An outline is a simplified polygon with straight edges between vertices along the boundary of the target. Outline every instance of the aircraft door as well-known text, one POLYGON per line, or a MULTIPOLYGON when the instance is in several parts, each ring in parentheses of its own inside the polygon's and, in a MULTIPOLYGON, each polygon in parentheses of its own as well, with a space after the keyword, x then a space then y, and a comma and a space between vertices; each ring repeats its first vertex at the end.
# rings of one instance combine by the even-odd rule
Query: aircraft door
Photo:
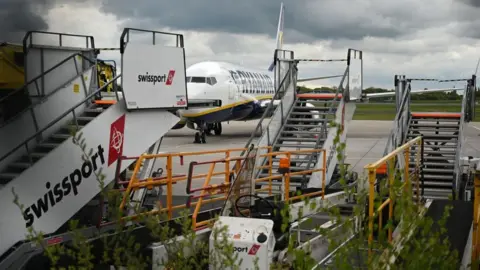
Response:
POLYGON ((238 89, 237 85, 236 85, 232 83, 233 84, 229 84, 229 97, 230 101, 233 101, 238 100, 238 89))

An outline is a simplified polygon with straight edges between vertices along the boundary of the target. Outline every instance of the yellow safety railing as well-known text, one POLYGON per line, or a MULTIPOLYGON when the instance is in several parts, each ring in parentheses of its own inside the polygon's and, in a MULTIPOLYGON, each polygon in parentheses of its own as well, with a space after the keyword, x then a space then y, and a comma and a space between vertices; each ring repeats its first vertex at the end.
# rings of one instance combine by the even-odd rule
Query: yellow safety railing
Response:
MULTIPOLYGON (((227 149, 210 151, 188 152, 167 153, 157 154, 147 154, 139 156, 132 174, 132 176, 124 193, 122 201, 120 205, 120 210, 123 210, 131 192, 135 191, 141 188, 146 188, 151 189, 155 186, 166 186, 166 206, 146 213, 142 213, 142 215, 158 214, 162 212, 167 212, 168 218, 171 219, 174 210, 187 208, 187 204, 173 205, 173 184, 187 180, 188 176, 184 173, 178 174, 174 174, 173 165, 173 161, 176 157, 180 158, 180 163, 183 164, 185 157, 194 157, 198 158, 199 156, 223 154, 225 161, 225 169, 221 171, 191 175, 191 179, 202 179, 215 176, 224 176, 224 183, 228 184, 230 180, 230 175, 232 172, 230 164, 230 157, 232 153, 246 151, 246 148, 234 148, 232 149, 227 149), (149 177, 145 179, 138 179, 137 175, 144 160, 149 159, 162 159, 166 159, 166 176, 160 177, 149 177)), ((208 200, 204 200, 203 203, 225 200, 225 197, 208 200)), ((192 203, 194 206, 196 203, 192 203)))
MULTIPOLYGON (((261 157, 268 157, 268 161, 266 165, 258 167, 260 169, 269 169, 269 176, 264 177, 255 179, 256 183, 264 182, 268 181, 268 187, 255 190, 258 192, 264 191, 268 191, 269 195, 272 195, 272 180, 280 179, 284 178, 285 190, 284 197, 285 201, 289 201, 294 200, 321 195, 324 200, 326 171, 326 150, 322 149, 313 149, 311 150, 302 150, 279 152, 272 152, 265 154, 261 155, 261 157), (320 191, 290 197, 290 177, 296 175, 305 175, 314 173, 317 172, 322 172, 322 190, 320 191), (291 156, 294 155, 299 155, 312 154, 317 153, 321 154, 323 161, 322 167, 317 169, 313 169, 300 171, 296 172, 291 172, 289 171, 291 156), (287 164, 284 172, 279 172, 278 174, 274 174, 272 170, 273 161, 272 157, 275 156, 282 156, 282 155, 286 157, 286 162, 287 164)), ((280 168, 283 166, 280 164, 280 168)))
POLYGON ((479 234, 480 215, 479 206, 480 202, 480 168, 477 168, 475 173, 474 184, 474 204, 473 219, 472 242, 472 264, 474 263, 478 264, 480 257, 480 232, 479 234))
MULTIPOLYGON (((421 151, 423 147, 423 137, 420 136, 413 139, 401 146, 391 152, 376 162, 366 165, 364 169, 368 170, 369 192, 369 207, 368 211, 369 215, 368 226, 369 231, 368 242, 368 252, 370 257, 372 253, 373 235, 374 231, 373 229, 375 216, 378 215, 379 222, 378 230, 379 236, 382 229, 382 218, 381 211, 387 206, 389 206, 389 211, 388 216, 391 221, 393 216, 394 196, 395 165, 397 156, 404 154, 403 155, 405 165, 403 173, 404 175, 404 182, 401 188, 408 189, 411 184, 411 180, 414 180, 416 185, 417 202, 420 202, 420 188, 419 188, 421 161, 421 151), (376 195, 375 186, 377 179, 377 173, 385 173, 388 177, 388 198, 380 204, 378 208, 374 210, 374 204, 376 195), (411 176, 410 167, 410 150, 412 146, 417 146, 415 158, 415 167, 411 176)), ((392 227, 389 227, 388 232, 388 241, 392 242, 392 227)))
MULTIPOLYGON (((142 216, 159 214, 165 212, 170 220, 173 215, 173 211, 186 208, 195 207, 192 216, 192 225, 193 229, 203 228, 210 225, 213 219, 197 221, 202 205, 226 200, 230 186, 230 178, 232 174, 238 175, 241 168, 241 162, 250 157, 248 156, 248 149, 240 148, 211 151, 170 153, 155 154, 129 158, 125 156, 125 159, 136 159, 135 165, 132 175, 124 192, 122 201, 120 205, 120 210, 124 209, 129 197, 131 193, 139 189, 144 188, 151 189, 155 186, 166 186, 166 206, 159 205, 158 209, 127 217, 130 219, 135 219, 142 216), (166 159, 166 175, 157 177, 149 177, 145 179, 138 179, 137 175, 143 162, 147 159, 156 159, 161 158, 166 159), (174 158, 179 157, 182 165, 184 157, 198 157, 212 154, 223 155, 223 158, 207 161, 203 161, 199 162, 195 161, 190 163, 188 175, 184 174, 175 174, 173 168, 173 162, 174 158), (200 192, 200 194, 195 196, 191 195, 188 200, 183 204, 173 205, 173 184, 177 183, 182 181, 187 181, 187 193, 200 192), (194 174, 192 167, 209 165, 207 173, 202 173, 194 174), (224 176, 223 182, 217 184, 212 184, 211 181, 214 176, 224 176), (203 180, 203 185, 199 188, 191 188, 193 180, 203 180), (223 170, 219 171, 214 170, 220 162, 225 165, 223 170), (233 153, 243 151, 247 152, 245 156, 232 156, 233 153)), ((260 147, 268 149, 268 153, 258 156, 261 157, 268 157, 268 164, 262 167, 269 168, 269 176, 253 180, 254 183, 264 182, 268 181, 270 192, 272 187, 271 181, 275 179, 284 179, 285 183, 285 201, 290 201, 303 198, 321 195, 323 200, 325 194, 326 160, 326 151, 322 149, 292 151, 286 152, 271 152, 271 147, 260 147), (318 153, 322 152, 323 160, 323 164, 322 168, 293 172, 288 171, 281 174, 275 174, 272 169, 273 162, 272 156, 285 156, 288 161, 288 168, 291 156, 295 155, 313 153, 318 153), (290 176, 310 174, 316 172, 322 172, 323 179, 322 184, 322 190, 315 192, 294 196, 290 196, 289 192, 290 184, 290 176)))

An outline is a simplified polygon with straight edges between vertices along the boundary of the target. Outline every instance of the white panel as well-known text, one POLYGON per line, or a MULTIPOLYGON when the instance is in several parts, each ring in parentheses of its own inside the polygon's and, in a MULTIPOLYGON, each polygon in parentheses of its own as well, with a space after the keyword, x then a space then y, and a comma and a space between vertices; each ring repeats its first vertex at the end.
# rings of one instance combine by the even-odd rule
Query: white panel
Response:
MULTIPOLYGON (((326 185, 328 185, 330 181, 334 171, 335 167, 338 162, 337 155, 337 149, 335 149, 339 146, 334 144, 334 141, 337 134, 337 127, 330 127, 329 130, 328 135, 323 147, 326 151, 327 164, 326 181, 326 185), (328 160, 330 156, 330 162, 328 160)), ((344 114, 343 118, 344 128, 343 132, 340 137, 340 143, 345 143, 348 130, 349 124, 353 117, 356 107, 356 103, 345 103, 343 97, 335 114, 335 121, 339 126, 342 122, 342 114, 344 114)), ((311 176, 307 187, 312 188, 318 188, 322 187, 322 172, 315 172, 311 176)), ((323 160, 320 158, 315 167, 315 169, 319 169, 323 168, 323 160)))
MULTIPOLYGON (((83 85, 81 77, 78 77, 51 96, 43 103, 38 105, 34 108, 38 123, 39 128, 42 129, 62 114, 66 112, 86 98, 86 92, 83 85)), ((73 114, 70 113, 45 131, 42 135, 44 139, 46 138, 73 119, 73 114)), ((85 85, 90 85, 92 71, 93 67, 90 70, 84 73, 85 85)), ((76 116, 78 116, 85 110, 85 103, 75 110, 76 116)))
POLYGON ((348 75, 349 85, 349 89, 350 97, 352 100, 361 98, 363 82, 362 69, 362 60, 360 59, 355 59, 351 56, 348 75))
MULTIPOLYGON (((79 52, 57 48, 37 46, 37 47, 30 47, 26 57, 26 81, 29 82, 38 76, 42 73, 42 54, 43 56, 43 70, 44 72, 58 64, 70 56, 79 52)), ((74 78, 77 74, 74 59, 72 58, 53 70, 43 75, 43 84, 41 78, 37 79, 36 83, 31 83, 28 87, 30 95, 38 95, 37 90, 41 93, 48 94, 62 86, 66 82, 74 78)), ((83 59, 79 55, 76 59, 78 70, 81 71, 83 59)))
POLYGON ((184 48, 138 44, 128 44, 122 57, 122 84, 124 91, 124 95, 128 109, 167 108, 175 107, 180 108, 186 108, 187 94, 185 68, 184 48))
MULTIPOLYGON (((2 206, 2 213, 5 218, 0 220, 0 255, 15 243, 25 238, 27 221, 13 201, 12 187, 18 193, 20 203, 24 204, 30 215, 34 213, 31 205, 41 199, 48 201, 48 211, 42 211, 41 216, 35 219, 33 225, 35 230, 47 233, 52 233, 68 220, 100 191, 98 182, 93 173, 83 178, 72 174, 77 170, 87 169, 86 164, 81 160, 82 150, 69 139, 62 144, 26 171, 19 177, 0 190, 0 202, 2 206), (57 202, 52 206, 49 198, 56 196, 57 202), (50 182, 50 189, 47 188, 47 182, 50 182)), ((125 114, 125 124, 124 136, 123 155, 131 156, 140 155, 179 121, 178 117, 168 112, 160 111, 140 111, 129 113, 125 113, 125 106, 123 102, 119 102, 111 107, 86 126, 82 131, 88 147, 92 148, 98 157, 92 162, 103 168, 102 172, 106 175, 105 185, 114 180, 116 161, 108 166, 109 152, 114 146, 110 140, 112 124, 125 114)), ((129 163, 122 163, 122 170, 126 168, 129 163)))

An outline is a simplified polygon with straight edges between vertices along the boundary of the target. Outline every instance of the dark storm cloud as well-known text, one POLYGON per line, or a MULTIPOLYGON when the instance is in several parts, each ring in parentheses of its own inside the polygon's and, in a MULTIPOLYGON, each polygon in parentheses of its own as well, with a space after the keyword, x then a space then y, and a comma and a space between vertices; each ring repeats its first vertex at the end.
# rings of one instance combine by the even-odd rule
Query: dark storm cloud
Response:
POLYGON ((474 7, 480 7, 480 0, 458 0, 463 2, 464 2, 464 3, 474 7))
MULTIPOLYGON (((276 34, 277 23, 280 4, 280 0, 245 0, 241 1, 211 0, 206 1, 188 0, 167 1, 163 0, 150 0, 134 3, 129 0, 103 0, 102 11, 116 15, 119 19, 130 19, 128 26, 134 25, 138 27, 148 28, 157 27, 168 27, 181 30, 198 30, 244 34, 267 34, 272 37, 276 34)), ((395 37, 406 33, 409 28, 422 27, 415 22, 406 20, 395 15, 399 13, 410 15, 413 11, 397 8, 391 15, 386 12, 386 16, 379 15, 375 9, 386 5, 383 0, 378 4, 373 3, 366 5, 364 0, 359 3, 348 0, 328 0, 318 1, 296 0, 284 0, 286 8, 285 13, 285 30, 286 42, 303 41, 309 40, 345 38, 350 39, 361 39, 365 36, 395 37)))
POLYGON ((16 42, 20 42, 24 36, 26 31, 31 30, 48 30, 48 24, 42 16, 52 7, 53 1, 47 0, 0 0, 0 41, 16 42))

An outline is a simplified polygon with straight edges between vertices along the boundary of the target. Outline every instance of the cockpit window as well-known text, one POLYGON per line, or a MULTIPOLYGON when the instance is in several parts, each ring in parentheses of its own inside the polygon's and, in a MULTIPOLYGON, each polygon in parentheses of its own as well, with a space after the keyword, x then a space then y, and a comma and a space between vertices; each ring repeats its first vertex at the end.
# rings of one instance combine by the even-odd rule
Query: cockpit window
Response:
POLYGON ((217 81, 215 77, 202 77, 188 76, 190 77, 186 77, 186 82, 189 83, 206 83, 210 85, 214 85, 218 82, 217 81))
POLYGON ((206 83, 206 77, 191 77, 190 81, 189 79, 188 82, 195 83, 206 83))
POLYGON ((207 81, 208 84, 213 86, 214 85, 218 82, 217 81, 215 77, 209 77, 208 76, 207 81))

